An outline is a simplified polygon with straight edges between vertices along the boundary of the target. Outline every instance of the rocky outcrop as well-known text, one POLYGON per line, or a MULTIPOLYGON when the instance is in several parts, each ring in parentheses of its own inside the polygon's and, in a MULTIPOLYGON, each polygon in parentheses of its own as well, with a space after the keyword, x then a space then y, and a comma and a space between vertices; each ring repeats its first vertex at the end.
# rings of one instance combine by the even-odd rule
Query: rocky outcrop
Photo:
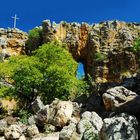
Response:
MULTIPOLYGON (((49 105, 47 105, 42 108, 33 115, 28 118, 29 123, 27 124, 23 124, 20 119, 20 118, 15 117, 11 117, 10 119, 6 119, 10 117, 10 116, 6 118, 0 120, 0 139, 5 140, 51 140, 49 139, 56 140, 96 140, 94 139, 103 140, 126 140, 124 139, 133 140, 138 140, 138 136, 139 126, 137 119, 133 115, 129 115, 125 113, 112 113, 108 116, 107 117, 103 116, 105 118, 104 119, 100 117, 97 113, 93 111, 89 112, 90 111, 86 111, 83 113, 77 113, 81 110, 77 103, 68 101, 61 101, 57 99, 56 99, 49 105), (58 119, 55 118, 60 118, 58 119), (79 107, 79 111, 78 110, 79 107)), ((129 94, 133 96, 133 91, 132 93, 128 90, 122 87, 115 87, 117 88, 112 91, 118 91, 122 92, 123 89, 125 91, 125 95, 129 94)))
MULTIPOLYGON (((117 82, 118 83, 122 82, 123 78, 127 77, 128 78, 137 72, 139 65, 138 61, 139 59, 139 55, 132 51, 134 40, 138 38, 140 30, 140 24, 122 22, 114 20, 115 21, 108 21, 97 24, 90 25, 86 23, 81 23, 81 24, 73 22, 74 23, 61 22, 57 25, 54 21, 52 24, 49 20, 44 20, 42 23, 42 27, 40 27, 42 31, 39 43, 40 45, 51 41, 57 41, 66 45, 68 49, 71 53, 76 61, 84 63, 85 74, 87 75, 89 74, 95 81, 97 83, 117 82), (122 61, 118 61, 118 57, 120 60, 122 61)), ((7 49, 3 48, 4 57, 8 56, 21 54, 25 52, 24 49, 27 38, 27 34, 23 32, 18 29, 12 29, 10 28, 6 29, 0 28, 0 46, 5 45, 7 49)))
POLYGON ((127 89, 122 86, 117 86, 119 87, 115 87, 107 90, 106 93, 104 93, 102 97, 103 97, 103 100, 106 110, 112 110, 112 111, 124 104, 135 99, 137 96, 137 94, 127 89))
POLYGON ((137 72, 139 66, 138 63, 138 55, 132 51, 133 45, 134 40, 139 36, 140 29, 140 25, 135 23, 128 23, 116 21, 111 21, 103 22, 96 24, 90 25, 86 23, 78 24, 80 23, 71 23, 61 22, 60 24, 52 23, 46 19, 42 24, 43 30, 43 43, 49 42, 53 40, 58 40, 58 41, 66 44, 69 50, 72 54, 76 61, 81 62, 84 64, 85 71, 86 75, 88 74, 95 79, 96 83, 117 82, 122 82, 123 77, 130 77, 137 72), (118 61, 118 57, 120 60, 122 61, 118 61))
POLYGON ((103 127, 101 133, 102 140, 127 140, 125 139, 130 140, 138 140, 138 134, 137 127, 138 123, 135 117, 133 116, 131 116, 127 114, 122 113, 122 114, 117 115, 113 117, 104 119, 103 121, 104 123, 103 122, 103 127))
POLYGON ((25 43, 28 38, 28 37, 27 33, 24 32, 18 29, 8 28, 6 29, 0 28, 0 45, 1 53, 2 51, 10 56, 14 55, 25 54, 24 50, 25 48, 25 43), (3 50, 4 49, 6 50, 3 50))

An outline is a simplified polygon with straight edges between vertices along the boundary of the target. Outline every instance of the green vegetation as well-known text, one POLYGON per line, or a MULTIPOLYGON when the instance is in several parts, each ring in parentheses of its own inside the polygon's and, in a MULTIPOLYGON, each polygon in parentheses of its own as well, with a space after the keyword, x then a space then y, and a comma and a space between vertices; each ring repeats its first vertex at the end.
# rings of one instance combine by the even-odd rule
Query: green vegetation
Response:
POLYGON ((134 41, 133 48, 132 46, 131 51, 136 52, 134 53, 140 52, 140 38, 138 38, 134 41))
POLYGON ((27 55, 21 56, 11 57, 8 61, 4 63, 0 63, 0 77, 9 83, 13 85, 13 88, 9 88, 10 90, 10 96, 12 96, 18 100, 19 100, 19 103, 24 104, 24 107, 28 108, 31 102, 35 100, 38 95, 42 97, 42 100, 46 103, 48 103, 57 98, 66 100, 71 99, 71 100, 75 98, 83 93, 86 93, 88 87, 85 81, 84 80, 80 80, 76 78, 77 63, 74 60, 70 53, 59 44, 57 43, 52 42, 47 44, 42 45, 39 49, 34 52, 32 56, 25 56, 27 55))
POLYGON ((29 31, 28 36, 28 40, 26 44, 26 53, 30 55, 31 55, 32 51, 36 50, 41 44, 42 42, 42 29, 38 27, 35 28, 29 31))
POLYGON ((95 58, 96 62, 102 62, 107 59, 107 55, 99 52, 95 54, 95 58))

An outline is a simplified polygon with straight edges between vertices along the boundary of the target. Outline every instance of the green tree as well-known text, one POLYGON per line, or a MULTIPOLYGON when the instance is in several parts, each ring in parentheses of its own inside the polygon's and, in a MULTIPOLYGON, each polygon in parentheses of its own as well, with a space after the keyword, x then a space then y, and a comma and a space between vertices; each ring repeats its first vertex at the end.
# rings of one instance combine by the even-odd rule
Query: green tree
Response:
POLYGON ((39 49, 35 51, 33 56, 21 56, 9 58, 11 59, 5 63, 0 63, 0 77, 8 82, 13 85, 14 88, 12 88, 13 94, 19 101, 27 107, 38 95, 41 96, 45 103, 46 102, 51 102, 54 98, 65 99, 65 100, 69 99, 73 99, 81 94, 86 92, 87 85, 85 81, 77 79, 76 76, 77 65, 78 65, 73 59, 70 53, 60 45, 57 43, 49 43, 47 44, 41 45, 39 49))
POLYGON ((0 72, 1 79, 4 79, 6 82, 12 84, 14 88, 11 89, 12 92, 13 90, 13 94, 10 96, 13 96, 20 100, 20 101, 25 103, 25 107, 26 106, 35 99, 37 95, 35 94, 38 94, 34 91, 36 90, 40 91, 39 90, 42 83, 41 83, 43 79, 43 75, 40 71, 39 68, 40 64, 38 59, 36 57, 32 56, 31 57, 27 56, 20 56, 16 57, 12 57, 9 61, 5 63, 1 63, 0 66, 1 67, 0 72))
POLYGON ((42 29, 39 27, 37 27, 29 31, 28 36, 28 40, 27 40, 25 49, 27 54, 30 55, 31 55, 32 51, 36 50, 41 44, 42 42, 42 29))
POLYGON ((71 54, 59 44, 55 42, 50 43, 46 44, 45 44, 40 47, 35 53, 35 56, 43 63, 42 72, 44 76, 44 83, 45 87, 41 88, 45 91, 43 91, 46 96, 43 97, 45 97, 49 100, 47 101, 51 101, 55 98, 58 98, 67 100, 68 99, 72 99, 79 95, 81 93, 85 92, 84 90, 86 89, 87 85, 85 81, 77 79, 76 76, 76 72, 78 67, 78 63, 74 60, 71 54))

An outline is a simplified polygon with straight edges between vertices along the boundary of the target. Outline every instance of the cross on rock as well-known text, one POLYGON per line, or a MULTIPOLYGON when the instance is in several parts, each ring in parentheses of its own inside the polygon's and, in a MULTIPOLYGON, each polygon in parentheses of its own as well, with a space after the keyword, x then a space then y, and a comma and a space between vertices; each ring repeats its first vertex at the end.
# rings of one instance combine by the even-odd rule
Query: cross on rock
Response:
POLYGON ((16 27, 16 23, 17 19, 19 19, 15 13, 15 16, 11 18, 15 19, 14 20, 14 30, 16 27))

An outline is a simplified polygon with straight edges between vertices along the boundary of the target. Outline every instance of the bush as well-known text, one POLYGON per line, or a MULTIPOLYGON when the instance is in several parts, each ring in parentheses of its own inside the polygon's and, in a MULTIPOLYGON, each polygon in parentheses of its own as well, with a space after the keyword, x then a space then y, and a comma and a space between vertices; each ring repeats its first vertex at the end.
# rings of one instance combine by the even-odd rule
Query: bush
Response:
POLYGON ((102 62, 107 59, 107 55, 99 52, 95 54, 95 61, 98 62, 102 62))
POLYGON ((139 38, 135 40, 133 44, 133 46, 131 50, 136 53, 140 51, 140 38, 139 38))
POLYGON ((0 75, 3 79, 7 79, 7 81, 11 83, 14 87, 13 89, 12 87, 13 94, 10 95, 13 96, 18 99, 21 104, 25 106, 22 106, 26 108, 28 107, 29 108, 30 103, 34 101, 38 95, 42 97, 43 101, 46 103, 50 102, 56 98, 67 100, 68 99, 73 99, 78 96, 82 93, 85 93, 88 87, 85 81, 76 79, 76 72, 78 64, 76 63, 69 52, 60 45, 57 43, 48 43, 48 44, 41 45, 39 49, 34 52, 34 56, 24 56, 12 57, 8 62, 0 64, 0 75))
POLYGON ((27 54, 30 55, 31 55, 32 51, 36 50, 41 44, 42 42, 42 29, 38 27, 37 29, 37 27, 29 31, 28 35, 28 39, 26 43, 26 48, 25 49, 27 54))

